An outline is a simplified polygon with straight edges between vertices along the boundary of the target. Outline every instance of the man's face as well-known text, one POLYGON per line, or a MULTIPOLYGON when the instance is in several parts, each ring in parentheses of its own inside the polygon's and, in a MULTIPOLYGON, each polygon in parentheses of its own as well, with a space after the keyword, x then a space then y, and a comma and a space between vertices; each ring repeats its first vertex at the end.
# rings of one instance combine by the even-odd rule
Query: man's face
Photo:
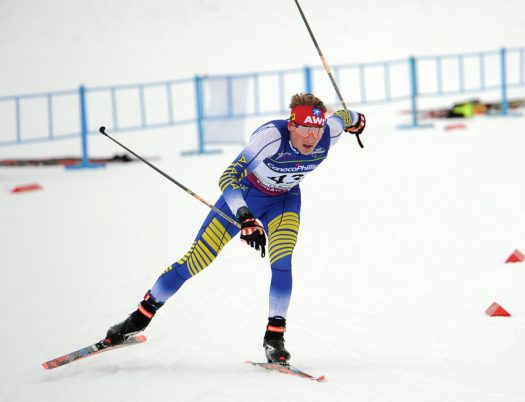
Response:
POLYGON ((323 135, 324 127, 312 127, 300 125, 290 121, 288 124, 288 128, 290 133, 290 139, 292 144, 294 148, 304 155, 308 155, 313 152, 323 135))

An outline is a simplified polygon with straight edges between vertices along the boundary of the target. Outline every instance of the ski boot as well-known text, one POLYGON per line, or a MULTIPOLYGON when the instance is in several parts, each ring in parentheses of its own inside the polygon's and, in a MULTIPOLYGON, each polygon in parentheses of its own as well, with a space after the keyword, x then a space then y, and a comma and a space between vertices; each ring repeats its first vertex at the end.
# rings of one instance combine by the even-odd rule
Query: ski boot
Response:
POLYGON ((161 303, 154 301, 149 292, 148 292, 139 305, 137 310, 130 314, 130 316, 125 320, 109 328, 104 343, 109 346, 113 346, 121 344, 129 338, 143 331, 148 326, 156 312, 165 303, 161 303))
POLYGON ((290 357, 290 353, 286 349, 284 345, 284 334, 286 327, 286 319, 280 316, 272 317, 270 316, 264 338, 263 346, 265 350, 266 357, 269 363, 274 363, 287 364, 290 357))

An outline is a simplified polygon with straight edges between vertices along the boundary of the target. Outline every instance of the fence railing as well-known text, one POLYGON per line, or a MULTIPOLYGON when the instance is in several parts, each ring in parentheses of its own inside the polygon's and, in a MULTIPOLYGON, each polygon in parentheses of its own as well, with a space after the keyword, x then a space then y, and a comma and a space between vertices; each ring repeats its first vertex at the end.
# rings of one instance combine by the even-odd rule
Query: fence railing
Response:
MULTIPOLYGON (((231 130, 231 136, 225 138, 223 129, 217 136, 211 123, 237 120, 267 115, 286 115, 290 96, 300 91, 313 92, 330 106, 337 108, 339 101, 323 68, 307 66, 303 68, 232 75, 200 76, 185 79, 148 83, 92 87, 81 86, 75 90, 0 97, 0 146, 83 136, 83 158, 87 158, 87 135, 97 131, 99 125, 105 125, 114 132, 138 130, 195 123, 198 139, 198 153, 204 153, 208 144, 243 142, 246 133, 236 134, 231 130)), ((332 66, 334 77, 342 93, 347 95, 347 103, 352 106, 404 101, 410 101, 412 116, 410 127, 418 127, 417 100, 423 98, 498 90, 501 103, 501 115, 508 112, 508 88, 525 87, 525 48, 502 49, 494 51, 448 55, 414 57, 380 62, 339 65, 332 66)))

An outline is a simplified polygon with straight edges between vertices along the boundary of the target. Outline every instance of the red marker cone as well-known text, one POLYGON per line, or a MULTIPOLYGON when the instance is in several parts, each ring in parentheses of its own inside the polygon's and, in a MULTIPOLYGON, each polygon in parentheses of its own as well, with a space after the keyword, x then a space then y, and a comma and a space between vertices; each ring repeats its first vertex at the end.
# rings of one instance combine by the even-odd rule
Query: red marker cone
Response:
POLYGON ((33 184, 20 185, 15 187, 11 190, 11 193, 16 193, 32 191, 38 190, 42 190, 42 188, 39 184, 35 183, 31 183, 33 184))
POLYGON ((497 303, 495 302, 486 310, 486 314, 487 314, 492 317, 499 316, 505 317, 509 317, 512 315, 497 303))
POLYGON ((468 127, 464 124, 460 123, 456 124, 450 124, 445 126, 444 129, 446 131, 454 130, 459 129, 464 129, 468 127))
POLYGON ((525 258, 525 257, 517 248, 507 259, 505 262, 506 263, 510 263, 523 262, 525 258))

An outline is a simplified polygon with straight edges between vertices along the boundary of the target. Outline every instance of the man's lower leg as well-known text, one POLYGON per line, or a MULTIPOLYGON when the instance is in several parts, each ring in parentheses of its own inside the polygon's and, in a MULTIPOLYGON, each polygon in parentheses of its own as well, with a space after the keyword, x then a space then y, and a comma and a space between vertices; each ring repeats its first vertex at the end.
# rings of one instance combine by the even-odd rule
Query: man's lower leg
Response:
POLYGON ((142 331, 148 326, 156 312, 164 303, 156 302, 148 292, 135 311, 125 320, 111 327, 107 332, 105 340, 106 343, 114 346, 122 343, 130 337, 137 334, 142 331))

